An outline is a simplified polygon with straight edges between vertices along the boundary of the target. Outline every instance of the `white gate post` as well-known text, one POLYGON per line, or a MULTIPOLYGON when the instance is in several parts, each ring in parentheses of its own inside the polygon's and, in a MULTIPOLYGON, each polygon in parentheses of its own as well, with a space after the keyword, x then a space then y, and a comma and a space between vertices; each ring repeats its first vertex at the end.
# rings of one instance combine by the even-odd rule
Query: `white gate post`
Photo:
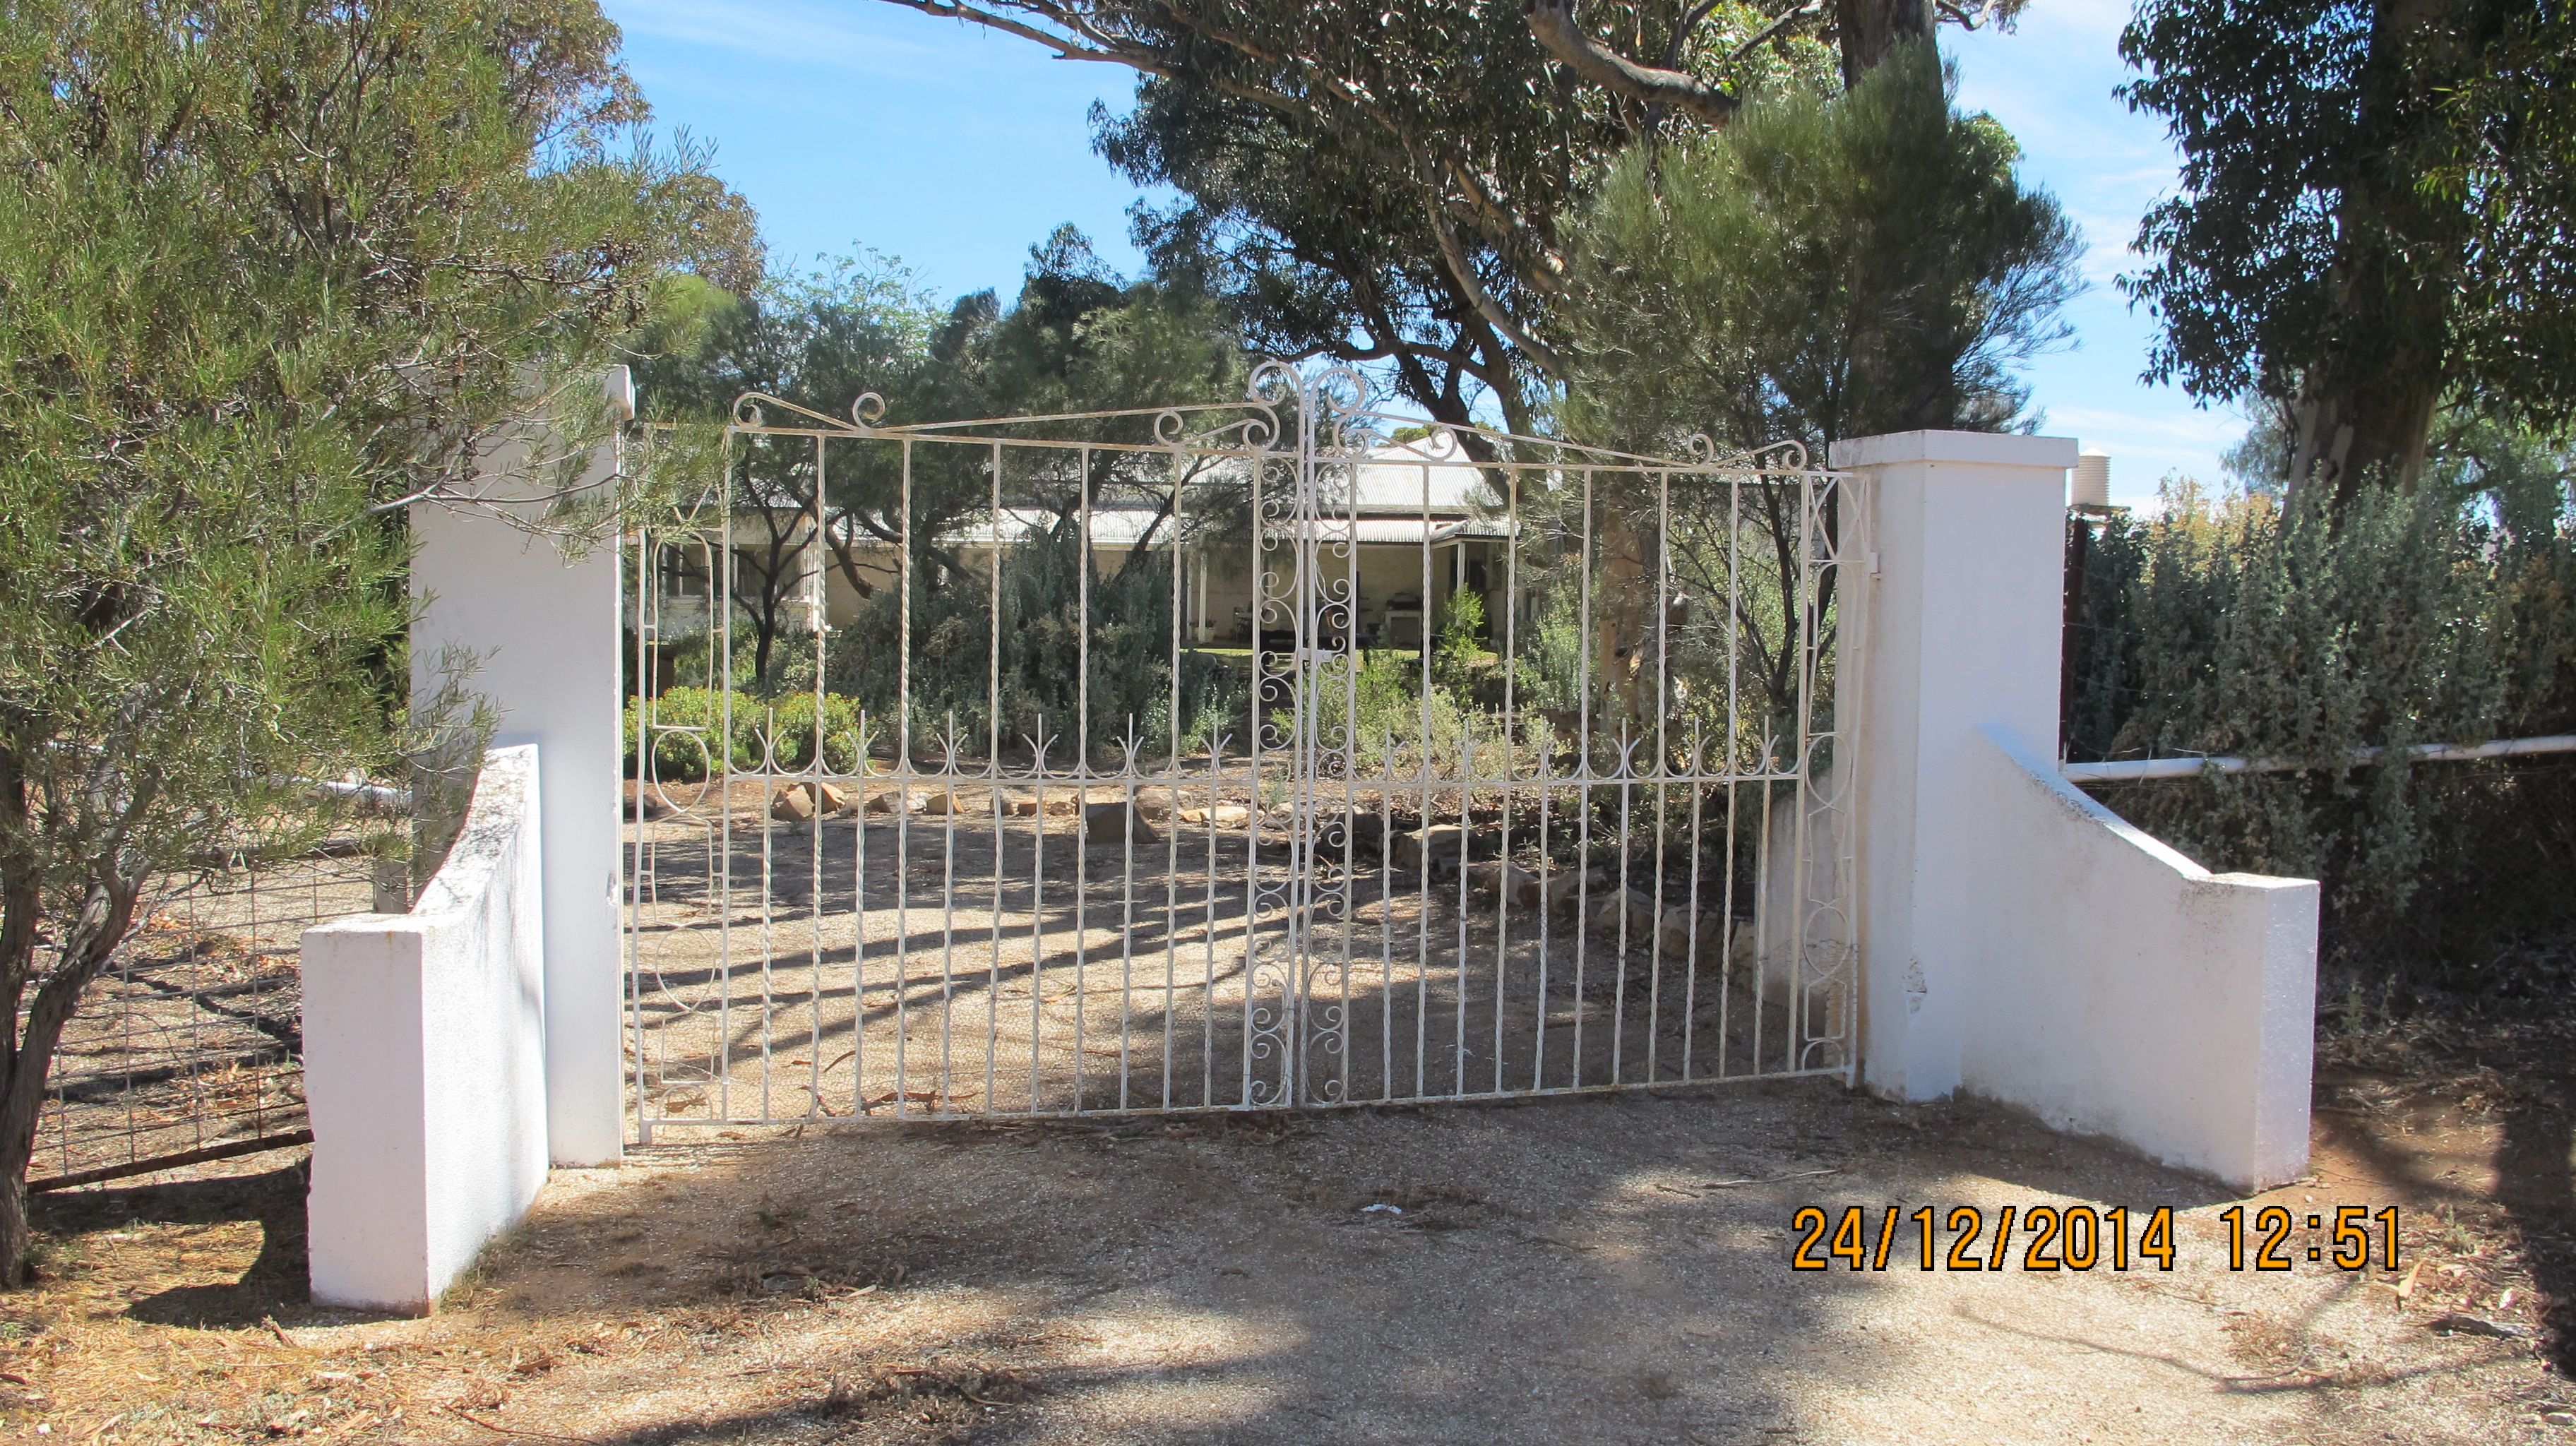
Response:
POLYGON ((2063 779, 2058 764, 2066 478, 2078 449, 2071 439, 1928 431, 1860 438, 1835 444, 1832 464, 1868 475, 1875 511, 1863 684, 1858 860, 1862 883, 1863 1069, 1874 1092, 1919 1101, 1961 1090, 2031 1108, 2051 1125, 2119 1138, 2157 1158, 2252 1190, 2295 1178, 2306 1168, 2318 891, 2314 882, 2211 873, 2107 812, 2063 779))
POLYGON ((425 602, 411 638, 415 698, 437 687, 434 666, 448 645, 463 647, 480 660, 466 685, 491 700, 501 713, 496 744, 537 743, 541 776, 546 1120, 551 1163, 574 1167, 616 1164, 622 1156, 622 986, 618 925, 621 727, 619 553, 614 542, 602 542, 578 562, 567 562, 553 542, 482 513, 419 503, 411 510, 413 593, 425 602))
POLYGON ((1875 507, 1873 578, 1863 696, 1858 861, 1863 881, 1864 971, 1862 1045, 1865 1080, 1875 1092, 1903 1099, 1936 1099, 1959 1088, 1973 980, 1965 946, 1980 802, 1966 790, 1967 756, 1981 725, 2002 725, 2054 755, 2061 661, 2065 475, 2078 458, 2074 439, 1919 430, 1836 442, 1830 463, 1868 476, 1875 507))

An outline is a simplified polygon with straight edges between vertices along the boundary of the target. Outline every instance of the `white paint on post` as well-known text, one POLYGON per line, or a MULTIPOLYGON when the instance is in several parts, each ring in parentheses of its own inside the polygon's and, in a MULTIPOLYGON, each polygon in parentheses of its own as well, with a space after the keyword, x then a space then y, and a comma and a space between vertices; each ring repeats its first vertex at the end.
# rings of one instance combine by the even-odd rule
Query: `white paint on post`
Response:
POLYGON ((2057 715, 2066 473, 2078 455, 2073 440, 1997 434, 1920 431, 1836 443, 1832 465, 1869 475, 1878 574, 1869 607, 1863 700, 1859 862, 1863 883, 1863 1060, 1871 1088, 1907 1100, 1940 1098, 1958 1089, 1976 961, 1970 951, 1970 895, 1982 862, 1974 849, 1984 808, 1968 782, 1968 759, 1982 725, 2000 725, 2023 737, 2054 739, 2057 715))
POLYGON ((458 841, 410 914, 354 916, 317 927, 303 935, 303 1021, 305 1081, 314 1140, 308 1207, 312 1298, 325 1305, 425 1314, 488 1240, 516 1225, 546 1178, 543 793, 539 749, 522 746, 488 754, 458 841))
MULTIPOLYGON (((1875 577, 1866 615, 1858 851, 1862 885, 1862 1059, 1868 1086, 1892 1098, 1934 1099, 1962 1089, 1991 1094, 2248 1185, 2306 1147, 2307 1053, 2288 1051, 2280 1021, 2313 1008, 2314 894, 2262 886, 2263 931, 2191 923, 2228 890, 2181 889, 2161 854, 2162 875, 2105 865, 2081 876, 2012 865, 2042 815, 1997 768, 1999 746, 2036 758, 2053 755, 2059 698, 2066 478, 2078 451, 2069 439, 1922 431, 1838 442, 1832 464, 1868 475, 1875 577), (2122 1065, 2110 1041, 2140 1032, 2141 1020, 2107 1008, 2129 985, 2161 999, 2188 979, 2251 979, 2260 984, 2175 1017, 2174 1028, 2199 1042, 2192 1057, 2245 1087, 2235 1112, 2161 1092, 2175 1080, 2122 1065), (2118 938, 2119 922, 2147 914, 2173 925, 2118 938), (2052 982, 2023 1009, 2014 991, 2038 970, 2052 982), (2092 1000, 2108 1012, 2066 1008, 2067 999, 2092 1000), (2004 1066, 2017 1050, 2039 1063, 2004 1066), (2310 900, 2301 936, 2297 898, 2310 900)), ((2090 818, 2067 868, 2136 846, 2090 818)))
POLYGON ((411 635, 416 698, 438 686, 430 671, 450 644, 468 650, 480 661, 467 686, 491 700, 501 713, 497 741, 541 743, 546 837, 544 950, 547 998, 545 1095, 550 1157, 560 1167, 617 1164, 623 1151, 621 974, 618 927, 620 766, 619 559, 615 545, 603 542, 578 561, 568 561, 554 542, 482 512, 422 504, 412 508, 414 594, 426 603, 411 635))
POLYGON ((1979 963, 1963 1083, 1968 1092, 2028 1107, 2052 1126, 2118 1139, 2167 1164, 2202 1171, 2249 1192, 2298 1178, 2307 1168, 2319 885, 2310 881, 2237 874, 2214 875, 2111 813, 2058 775, 2051 760, 1997 730, 1989 730, 1972 769, 1972 784, 1988 805, 1976 952, 1979 963))

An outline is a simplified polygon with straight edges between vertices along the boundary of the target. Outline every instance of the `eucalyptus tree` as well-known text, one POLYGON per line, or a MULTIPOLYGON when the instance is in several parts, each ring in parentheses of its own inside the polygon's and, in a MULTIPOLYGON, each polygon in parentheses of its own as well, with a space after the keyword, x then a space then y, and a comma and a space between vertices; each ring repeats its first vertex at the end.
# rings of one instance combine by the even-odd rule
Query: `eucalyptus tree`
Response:
POLYGON ((2163 114, 2184 157, 2180 193, 2147 213, 2136 244, 2150 264, 2124 284, 2164 325, 2147 374, 2211 401, 2253 395, 2288 412, 2292 434, 2287 476, 2293 490, 2318 484, 2345 498, 2374 478, 2409 486, 2422 473, 2437 414, 2457 402, 2511 425, 2557 431, 2576 418, 2576 291, 2564 259, 2576 219, 2576 17, 2540 0, 2326 3, 2321 0, 2146 0, 2122 40, 2123 54, 2144 73, 2123 91, 2133 108, 2163 114))
POLYGON ((1569 227, 1581 308, 1571 317, 1565 422, 1577 436, 1643 450, 1670 449, 1695 432, 1736 450, 1796 439, 1817 458, 1842 437, 1919 429, 2000 430, 2020 420, 2029 390, 2018 369, 2072 336, 2059 311, 2081 287, 2073 268, 2082 242, 2052 196, 2017 179, 2017 143, 1989 117, 1954 108, 1955 80, 1928 46, 1911 46, 1840 96, 1784 90, 1757 97, 1728 130, 1622 156, 1569 227))
POLYGON ((1193 269, 1234 306, 1250 341, 1271 354, 1385 363, 1402 393, 1442 422, 1469 423, 1488 393, 1509 427, 1526 430, 1561 376, 1567 264, 1562 226, 1599 167, 1634 142, 1726 125, 1747 88, 1789 76, 1864 75, 1902 38, 2016 12, 2018 4, 1956 9, 1927 0, 1813 0, 1768 12, 1737 0, 1610 0, 1575 14, 1564 0, 1535 0, 1525 7, 1454 0, 1405 5, 1267 0, 1212 11, 1147 0, 888 0, 1025 38, 1068 58, 1123 64, 1142 73, 1132 115, 1094 114, 1099 149, 1140 184, 1172 184, 1184 196, 1178 207, 1139 215, 1140 236, 1167 275, 1193 269))
POLYGON ((22 1189, 54 1049, 85 991, 169 888, 215 859, 255 860, 304 847, 327 822, 294 779, 391 766, 402 744, 404 504, 456 501, 491 443, 521 428, 529 406, 579 379, 595 390, 602 339, 639 321, 676 262, 740 284, 756 267, 745 208, 685 158, 619 145, 645 107, 614 55, 618 34, 589 1, 0 0, 0 624, 0 1022, 0 1282, 21 1279, 28 1236, 22 1189))
MULTIPOLYGON (((772 266, 757 284, 733 295, 701 282, 681 293, 632 343, 641 399, 652 421, 710 427, 731 418, 738 400, 752 392, 832 418, 845 417, 857 397, 874 392, 904 410, 918 411, 931 394, 930 341, 942 315, 900 264, 872 254, 865 258, 828 258, 814 271, 772 266)), ((752 627, 754 676, 765 685, 771 679, 776 648, 822 556, 863 599, 874 591, 859 553, 873 543, 900 545, 907 536, 901 481, 845 452, 842 458, 862 465, 823 475, 819 508, 816 447, 797 438, 751 435, 724 462, 732 502, 728 535, 710 542, 714 562, 729 569, 729 596, 752 627)), ((913 497, 916 518, 933 538, 974 509, 978 491, 967 478, 927 474, 913 497)))

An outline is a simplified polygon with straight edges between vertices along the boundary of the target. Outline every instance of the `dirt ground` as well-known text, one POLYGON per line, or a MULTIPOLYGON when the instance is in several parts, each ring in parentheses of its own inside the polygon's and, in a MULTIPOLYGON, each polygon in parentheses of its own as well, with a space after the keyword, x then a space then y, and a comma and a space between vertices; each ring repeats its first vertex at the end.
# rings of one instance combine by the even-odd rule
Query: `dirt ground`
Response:
POLYGON ((640 1151, 626 1169, 559 1173, 532 1216, 430 1320, 363 1319, 304 1304, 300 1171, 43 1198, 44 1279, 0 1304, 0 1434, 64 1441, 805 1442, 2576 1442, 2576 1196, 2571 1191, 2571 1024, 2527 1021, 2329 1041, 2322 1053, 2313 1174, 2256 1202, 1976 1104, 1896 1107, 1811 1080, 1489 1106, 1167 1118, 1090 1126, 852 1123, 793 1139, 719 1138, 640 1151), (1917 1270, 1909 1211, 1919 1206, 2110 1207, 2175 1209, 2174 1269, 2027 1272, 2020 1232, 2001 1270, 1917 1270), (2297 1257, 2289 1273, 2230 1272, 2221 1210, 2401 1208, 2401 1269, 2347 1273, 2297 1257), (1886 1270, 1792 1272, 1793 1214, 1803 1205, 1904 1208, 1886 1270))
POLYGON ((1003 789, 1027 813, 994 814, 989 786, 851 788, 852 812, 798 827, 768 822, 777 780, 742 780, 677 798, 679 809, 628 829, 639 873, 629 942, 642 987, 633 1018, 649 1116, 685 1125, 855 1116, 902 1099, 909 1114, 1042 1113, 1377 1100, 1632 1082, 1678 1083, 1836 1069, 1849 1037, 1851 949, 1832 936, 1831 869, 1815 866, 1803 909, 1789 908, 1790 869, 1761 851, 1702 879, 1687 864, 1725 827, 1649 805, 1664 789, 1600 789, 1605 831, 1566 821, 1571 804, 1482 789, 1475 807, 1395 790, 1345 791, 1319 804, 1350 830, 1311 867, 1292 861, 1290 833, 1247 776, 1220 786, 1003 789), (1628 908, 1603 866, 1579 872, 1556 858, 1557 907, 1505 902, 1495 882, 1437 862, 1428 878, 1369 841, 1461 813, 1479 821, 1476 851, 1513 852, 1535 888, 1553 835, 1562 853, 1627 858, 1628 908), (1088 849, 1076 839, 1078 798, 1121 818, 1131 793, 1141 809, 1133 836, 1103 828, 1088 849), (1174 820, 1182 809, 1233 808, 1259 828, 1174 820), (906 795, 941 806, 916 817, 890 806, 906 795), (1316 891, 1293 908, 1292 877, 1316 891))

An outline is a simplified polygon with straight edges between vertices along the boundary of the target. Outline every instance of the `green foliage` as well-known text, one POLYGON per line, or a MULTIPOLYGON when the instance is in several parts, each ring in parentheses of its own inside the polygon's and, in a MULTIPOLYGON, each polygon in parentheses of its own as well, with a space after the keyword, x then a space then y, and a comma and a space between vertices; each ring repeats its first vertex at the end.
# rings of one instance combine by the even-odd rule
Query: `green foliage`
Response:
MULTIPOLYGON (((1322 713, 1327 731, 1321 742, 1328 748, 1348 747, 1352 776, 1363 779, 1457 781, 1470 777, 1525 776, 1538 767, 1537 749, 1508 739, 1498 710, 1478 705, 1468 688, 1441 681, 1436 653, 1433 678, 1426 682, 1420 656, 1388 651, 1362 652, 1358 668, 1349 675, 1350 727, 1346 736, 1338 726, 1343 700, 1338 691, 1342 675, 1339 666, 1317 674, 1317 685, 1325 690, 1322 713)), ((1283 714, 1272 724, 1283 736, 1290 722, 1283 714)))
MULTIPOLYGON (((1094 761, 1115 761, 1133 731, 1140 767, 1172 751, 1176 738, 1204 740, 1242 709, 1244 684, 1238 676, 1193 651, 1174 656, 1170 563, 1161 553, 1091 581, 1086 605, 1082 589, 1083 550, 1078 530, 1060 526, 1036 530, 1004 555, 998 620, 992 614, 989 590, 976 586, 914 587, 911 623, 910 734, 915 749, 941 746, 953 722, 961 753, 981 756, 989 747, 1018 754, 1046 741, 1048 761, 1061 765, 1085 750, 1094 761)), ((873 598, 853 624, 832 634, 826 665, 830 687, 892 723, 900 700, 903 621, 900 594, 889 590, 873 598)))
POLYGON ((1528 432, 1562 366, 1552 350, 1566 298, 1562 228, 1605 162, 1623 149, 1726 120, 1742 95, 1770 83, 1824 88, 1865 75, 1905 39, 1928 40, 1937 21, 2011 20, 2020 0, 1972 11, 1909 0, 1772 10, 1736 1, 1604 0, 1575 12, 1560 0, 1513 6, 1449 0, 1398 6, 1253 0, 1213 16, 1187 7, 1088 0, 995 0, 956 15, 1088 59, 1122 62, 1142 73, 1134 112, 1118 121, 1095 109, 1096 145, 1140 186, 1178 189, 1182 203, 1138 216, 1138 236, 1170 273, 1193 272, 1224 297, 1262 351, 1388 362, 1399 392, 1446 424, 1468 424, 1487 393, 1510 431, 1528 432))
POLYGON ((2207 865, 2325 879, 2332 963, 2378 982, 2477 982, 2510 945, 2564 917, 2576 896, 2567 769, 2556 762, 2350 766, 2356 749, 2568 732, 2576 726, 2576 535, 2561 495, 2555 526, 2537 531, 2500 526, 2490 497, 2423 489, 2414 495, 2364 494, 2337 512, 2315 497, 2283 509, 2264 498, 2215 500, 2189 485, 2169 490, 2157 516, 2113 519, 2090 547, 2067 738, 2071 758, 2230 754, 2293 760, 2313 771, 2140 784, 2111 791, 2114 806, 2207 865))
MULTIPOLYGON (((827 694, 818 702, 813 692, 789 693, 768 700, 742 691, 731 695, 728 727, 727 695, 707 688, 672 688, 650 703, 653 740, 651 779, 661 782, 695 782, 727 770, 763 768, 797 771, 813 766, 819 734, 826 773, 845 774, 857 772, 864 738, 882 736, 886 729, 869 719, 863 734, 859 705, 847 698, 827 694)), ((644 707, 631 698, 624 709, 623 742, 625 776, 637 777, 644 707)))
MULTIPOLYGON (((1522 8, 1462 0, 1397 7, 1266 3, 1235 7, 1218 36, 1169 11, 1156 23, 1118 25, 1151 70, 1128 117, 1094 116, 1098 148, 1138 185, 1176 187, 1183 200, 1139 215, 1138 238, 1167 270, 1196 274, 1228 302, 1257 348, 1281 356, 1393 357, 1397 389, 1442 422, 1470 423, 1478 391, 1489 388, 1509 429, 1524 432, 1547 385, 1546 367, 1478 313, 1477 298, 1445 258, 1433 217, 1450 230, 1485 296, 1530 334, 1553 337, 1562 288, 1561 226, 1599 166, 1655 125, 1683 126, 1680 114, 1657 119, 1571 77, 1533 37, 1522 8)), ((1721 3, 1702 8, 1652 1, 1587 6, 1583 25, 1712 82, 1831 85, 1832 51, 1797 31, 1738 54, 1769 17, 1753 4, 1721 3)))
POLYGON ((2148 372, 2212 400, 2254 392, 2296 410, 2291 485, 2321 476, 2346 495, 2372 473, 2410 482, 2423 462, 2436 409, 2455 400, 2512 423, 2558 428, 2576 416, 2576 315, 2563 256, 2576 201, 2563 179, 2576 155, 2576 29, 2565 8, 2515 0, 2345 4, 2312 0, 2148 0, 2122 38, 2122 54, 2145 73, 2123 91, 2133 108, 2161 113, 2184 157, 2181 193, 2147 213, 2136 246, 2151 264, 2122 283, 2164 326, 2148 372))
POLYGON ((161 883, 207 858, 296 848, 328 825, 295 780, 397 764, 405 623, 400 500, 448 489, 480 447, 521 427, 531 399, 578 382, 594 392, 606 337, 642 316, 674 263, 738 271, 741 208, 686 158, 611 146, 643 106, 612 56, 617 34, 588 0, 364 0, 328 7, 250 0, 165 4, 0 0, 0 420, 0 997, 14 1002, 0 1122, 0 1281, 15 1281, 26 1232, 18 1194, 43 1081, 61 1029, 161 883))
POLYGON ((1959 114, 1949 100, 1953 83, 1928 45, 1909 46, 1838 98, 1791 90, 1756 96, 1727 130, 1622 156, 1571 230, 1579 305, 1568 312, 1571 372, 1563 420, 1574 435, 1652 451, 1698 432, 1734 449, 1797 438, 1816 454, 1838 437, 1920 428, 1998 430, 2015 420, 2028 394, 2013 369, 2069 335, 2057 311, 2075 291, 2076 232, 2048 195, 2022 188, 2012 172, 2019 148, 1989 117, 1959 114))
POLYGON ((1487 616, 1482 594, 1460 588, 1444 599, 1437 613, 1430 661, 1432 681, 1442 688, 1463 697, 1475 697, 1485 672, 1481 665, 1486 652, 1487 616))

